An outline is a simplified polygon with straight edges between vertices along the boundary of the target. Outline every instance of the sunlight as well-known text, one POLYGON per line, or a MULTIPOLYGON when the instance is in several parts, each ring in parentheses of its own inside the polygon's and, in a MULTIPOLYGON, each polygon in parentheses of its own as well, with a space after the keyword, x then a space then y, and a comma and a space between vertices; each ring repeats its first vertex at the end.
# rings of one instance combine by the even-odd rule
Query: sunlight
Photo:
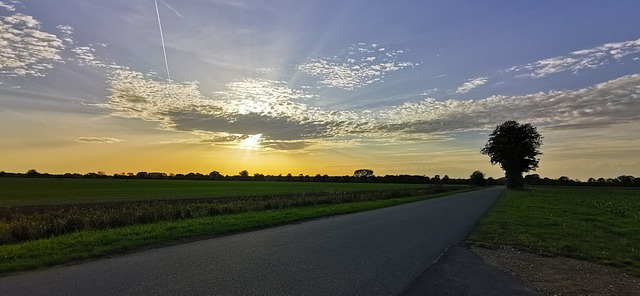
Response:
POLYGON ((252 150, 256 150, 260 148, 260 143, 263 141, 262 134, 256 134, 254 135, 250 135, 239 143, 239 147, 243 149, 252 150))

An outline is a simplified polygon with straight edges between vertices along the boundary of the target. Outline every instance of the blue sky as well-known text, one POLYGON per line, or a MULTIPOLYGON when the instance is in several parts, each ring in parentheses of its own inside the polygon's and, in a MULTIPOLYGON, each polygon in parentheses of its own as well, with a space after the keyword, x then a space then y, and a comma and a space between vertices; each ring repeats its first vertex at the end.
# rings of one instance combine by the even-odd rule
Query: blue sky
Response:
POLYGON ((501 172, 478 153, 493 126, 510 119, 536 124, 545 137, 540 174, 580 176, 640 174, 638 153, 640 94, 640 4, 636 1, 444 1, 241 1, 219 0, 183 1, 166 0, 152 1, 0 1, 2 55, 0 59, 0 102, 3 112, 1 135, 7 140, 7 152, 16 156, 0 164, 0 170, 21 171, 35 167, 51 171, 127 170, 204 171, 215 165, 228 169, 230 175, 242 169, 272 173, 289 172, 347 174, 360 167, 371 167, 379 173, 440 174, 466 176, 478 168, 498 176, 501 172), (164 160, 134 161, 133 147, 156 151, 164 160), (58 161, 30 157, 54 152, 64 156, 58 161), (165 63, 157 12, 161 20, 166 56, 165 63), (226 161, 241 151, 245 162, 226 161), (180 165, 187 154, 194 159, 180 165), (84 166, 76 163, 81 154, 84 166), (25 140, 26 130, 33 135, 25 140))

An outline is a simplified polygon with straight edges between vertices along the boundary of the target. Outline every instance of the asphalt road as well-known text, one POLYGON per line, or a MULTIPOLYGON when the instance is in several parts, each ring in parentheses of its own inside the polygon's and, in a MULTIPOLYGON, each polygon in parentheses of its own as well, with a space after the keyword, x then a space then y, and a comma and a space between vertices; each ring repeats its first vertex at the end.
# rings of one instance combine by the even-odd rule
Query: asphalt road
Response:
POLYGON ((72 266, 60 267, 0 279, 0 295, 396 295, 403 294, 442 254, 450 245, 459 243, 482 215, 495 203, 503 188, 497 187, 360 213, 333 217, 157 249, 72 266))

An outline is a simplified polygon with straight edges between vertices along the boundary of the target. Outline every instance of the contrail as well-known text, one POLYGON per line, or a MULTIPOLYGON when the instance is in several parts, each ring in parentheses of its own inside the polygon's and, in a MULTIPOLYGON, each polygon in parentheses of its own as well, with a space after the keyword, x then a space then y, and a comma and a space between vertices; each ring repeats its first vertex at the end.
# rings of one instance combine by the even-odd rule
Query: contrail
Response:
POLYGON ((160 0, 163 4, 171 10, 178 16, 183 19, 184 19, 184 16, 182 15, 175 9, 167 3, 165 1, 161 0, 160 0))
POLYGON ((158 6, 157 0, 154 0, 157 14, 159 28, 161 39, 164 57, 167 73, 169 81, 171 81, 171 78, 169 70, 167 57, 166 52, 165 45, 161 23, 158 6))

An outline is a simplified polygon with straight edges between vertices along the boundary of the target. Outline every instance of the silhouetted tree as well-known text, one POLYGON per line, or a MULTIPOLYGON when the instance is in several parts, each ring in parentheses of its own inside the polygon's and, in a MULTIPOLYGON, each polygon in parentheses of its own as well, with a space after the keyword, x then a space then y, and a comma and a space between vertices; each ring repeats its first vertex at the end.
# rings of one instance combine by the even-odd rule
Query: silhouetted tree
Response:
POLYGON ((615 180, 618 186, 632 186, 635 178, 632 176, 624 175, 620 175, 622 176, 618 176, 615 180))
POLYGON ((541 179, 539 175, 537 174, 529 174, 524 177, 524 183, 526 183, 528 185, 540 185, 541 181, 541 179))
POLYGON ((373 170, 369 169, 359 169, 354 171, 354 177, 358 178, 363 177, 372 177, 374 174, 373 170))
POLYGON ((485 174, 480 171, 474 171, 470 176, 469 183, 471 186, 478 187, 482 187, 486 186, 485 174))
POLYGON ((32 169, 31 169, 26 172, 26 176, 31 177, 36 177, 40 176, 40 173, 36 171, 38 170, 32 169))
POLYGON ((562 176, 557 179, 559 184, 564 186, 569 185, 570 185, 572 181, 569 177, 565 176, 562 176))
POLYGON ((214 180, 216 179, 220 179, 222 177, 221 173, 220 173, 217 171, 213 171, 209 173, 209 178, 214 180))
POLYGON ((489 139, 485 146, 480 153, 489 155, 492 164, 499 164, 505 172, 508 188, 519 188, 524 186, 522 173, 537 169, 539 162, 537 156, 541 154, 539 148, 542 144, 542 137, 530 123, 520 124, 515 121, 507 121, 502 124, 497 126, 494 131, 490 134, 489 139))

